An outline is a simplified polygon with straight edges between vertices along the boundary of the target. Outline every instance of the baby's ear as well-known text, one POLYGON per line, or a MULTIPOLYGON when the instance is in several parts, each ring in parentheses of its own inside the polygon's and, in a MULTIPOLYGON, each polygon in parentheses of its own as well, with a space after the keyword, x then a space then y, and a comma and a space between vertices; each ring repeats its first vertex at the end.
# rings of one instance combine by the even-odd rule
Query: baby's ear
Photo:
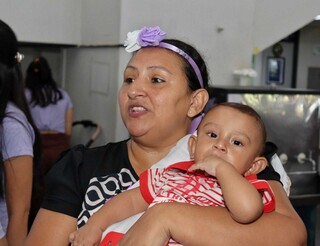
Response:
POLYGON ((245 172, 244 176, 247 176, 251 174, 257 174, 264 170, 268 164, 268 162, 266 158, 264 157, 256 157, 253 162, 251 167, 250 168, 250 169, 245 172))
POLYGON ((189 138, 188 142, 188 146, 190 158, 192 160, 194 160, 194 155, 196 147, 197 137, 195 135, 191 135, 189 138))

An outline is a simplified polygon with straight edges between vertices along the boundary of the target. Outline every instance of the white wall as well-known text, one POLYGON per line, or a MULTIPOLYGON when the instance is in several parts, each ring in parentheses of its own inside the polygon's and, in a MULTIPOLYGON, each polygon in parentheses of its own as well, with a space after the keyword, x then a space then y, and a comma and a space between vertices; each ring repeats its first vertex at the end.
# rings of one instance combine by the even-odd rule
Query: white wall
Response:
POLYGON ((252 28, 255 0, 243 0, 215 1, 209 0, 205 1, 183 0, 166 0, 158 1, 142 0, 138 1, 126 0, 122 0, 121 23, 121 34, 122 40, 126 38, 126 33, 131 30, 135 30, 145 26, 159 25, 162 29, 166 31, 169 37, 182 39, 196 46, 204 56, 207 61, 213 85, 228 85, 235 83, 232 73, 235 69, 242 67, 247 67, 251 65, 252 37, 252 28), (220 33, 217 28, 224 28, 220 33))
POLYGON ((315 25, 311 25, 302 29, 300 33, 299 47, 298 56, 298 60, 297 83, 297 88, 306 88, 307 84, 308 74, 308 67, 316 67, 320 68, 320 53, 317 53, 320 51, 320 21, 317 21, 315 25), (317 52, 314 51, 315 47, 319 51, 317 52))
POLYGON ((295 1, 289 0, 272 0, 268 1, 248 0, 239 1, 235 0, 223 1, 202 0, 200 5, 199 1, 189 0, 172 0, 153 1, 147 0, 85 0, 81 1, 73 0, 30 0, 26 1, 12 0, 8 1, 0 0, 0 17, 11 25, 16 32, 20 41, 84 45, 112 45, 122 43, 127 32, 145 25, 160 25, 172 37, 181 38, 196 45, 206 58, 214 85, 231 85, 237 83, 232 74, 233 69, 246 68, 251 66, 251 55, 254 51, 259 52, 311 21, 314 16, 320 12, 320 1, 316 0, 295 1), (218 31, 220 27, 222 31, 218 31))
POLYGON ((16 33, 19 41, 61 44, 79 44, 81 40, 81 2, 77 0, 29 0, 25 1, 17 0, 0 0, 0 18, 11 26, 16 33))
POLYGON ((19 41, 68 44, 99 45, 119 44, 123 41, 127 32, 145 25, 160 25, 172 37, 181 38, 196 45, 205 56, 211 72, 213 84, 231 84, 235 83, 232 76, 232 71, 240 67, 248 67, 251 61, 253 12, 256 0, 242 0, 241 2, 236 0, 222 1, 203 0, 200 5, 198 1, 190 0, 164 0, 160 1, 140 0, 85 0, 81 1, 73 0, 30 0, 26 1, 12 0, 1 0, 0 15, 2 19, 10 24, 17 34, 19 41), (217 32, 218 28, 223 28, 223 32, 217 32))
POLYGON ((279 41, 290 34, 298 30, 307 24, 313 21, 314 17, 320 13, 320 0, 270 0, 266 1, 260 0, 255 1, 256 7, 254 11, 253 36, 253 49, 256 52, 261 52, 266 48, 279 41))
POLYGON ((24 42, 47 43, 53 44, 98 45, 119 44, 120 6, 121 0, 85 0, 81 1, 77 0, 30 0, 26 1, 16 0, 0 0, 0 18, 9 24, 13 28, 17 35, 19 40, 24 42))
POLYGON ((94 145, 101 145, 114 140, 116 138, 115 134, 116 122, 116 111, 118 107, 117 101, 118 79, 118 48, 74 48, 72 49, 68 49, 66 65, 68 69, 66 76, 66 89, 69 93, 74 105, 74 111, 75 121, 82 120, 90 120, 96 123, 102 127, 102 132, 94 143, 94 145))
POLYGON ((121 9, 120 8, 121 4, 121 0, 82 0, 82 31, 81 29, 82 38, 81 45, 111 45, 120 43, 119 39, 120 25, 122 16, 120 14, 121 9))

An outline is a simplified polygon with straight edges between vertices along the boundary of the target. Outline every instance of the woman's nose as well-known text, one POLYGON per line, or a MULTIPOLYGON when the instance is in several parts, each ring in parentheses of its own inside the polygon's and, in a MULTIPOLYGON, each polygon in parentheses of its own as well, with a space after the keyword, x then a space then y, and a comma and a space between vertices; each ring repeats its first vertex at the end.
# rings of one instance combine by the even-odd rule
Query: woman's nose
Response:
POLYGON ((130 84, 128 91, 128 95, 130 99, 133 99, 140 96, 144 96, 146 94, 145 92, 145 88, 146 90, 144 83, 141 81, 135 80, 134 82, 130 84))

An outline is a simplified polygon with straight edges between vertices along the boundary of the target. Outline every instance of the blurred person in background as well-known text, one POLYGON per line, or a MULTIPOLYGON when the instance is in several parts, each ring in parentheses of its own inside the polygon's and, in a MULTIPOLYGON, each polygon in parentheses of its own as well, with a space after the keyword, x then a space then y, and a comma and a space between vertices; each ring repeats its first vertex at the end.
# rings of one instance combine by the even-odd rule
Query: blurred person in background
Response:
POLYGON ((70 139, 72 131, 73 111, 73 107, 72 102, 67 92, 61 88, 59 88, 55 80, 53 79, 51 69, 47 60, 43 57, 36 57, 29 65, 26 72, 25 85, 26 86, 25 93, 33 119, 40 133, 41 137, 42 155, 40 169, 40 190, 32 200, 32 207, 30 216, 33 218, 39 209, 42 199, 44 186, 43 182, 43 178, 51 168, 62 152, 70 148, 70 139))
POLYGON ((29 65, 26 72, 26 91, 25 91, 30 110, 35 123, 41 134, 43 153, 43 163, 42 168, 44 175, 49 170, 60 154, 63 151, 70 147, 70 139, 72 131, 73 111, 73 107, 72 102, 67 92, 61 88, 60 89, 52 76, 51 69, 47 60, 43 57, 37 57, 29 65))

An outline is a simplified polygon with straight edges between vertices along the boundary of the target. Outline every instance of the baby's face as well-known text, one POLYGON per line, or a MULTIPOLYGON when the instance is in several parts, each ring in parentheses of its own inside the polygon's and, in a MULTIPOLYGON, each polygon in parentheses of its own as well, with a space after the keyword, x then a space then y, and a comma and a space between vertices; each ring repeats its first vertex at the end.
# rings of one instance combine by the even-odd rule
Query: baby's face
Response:
POLYGON ((197 135, 198 134, 194 156, 195 161, 202 160, 211 155, 215 155, 228 162, 234 166, 242 175, 251 165, 253 161, 259 154, 259 146, 261 142, 261 136, 260 129, 257 123, 256 119, 233 108, 224 106, 218 106, 208 112, 199 127, 197 135))

